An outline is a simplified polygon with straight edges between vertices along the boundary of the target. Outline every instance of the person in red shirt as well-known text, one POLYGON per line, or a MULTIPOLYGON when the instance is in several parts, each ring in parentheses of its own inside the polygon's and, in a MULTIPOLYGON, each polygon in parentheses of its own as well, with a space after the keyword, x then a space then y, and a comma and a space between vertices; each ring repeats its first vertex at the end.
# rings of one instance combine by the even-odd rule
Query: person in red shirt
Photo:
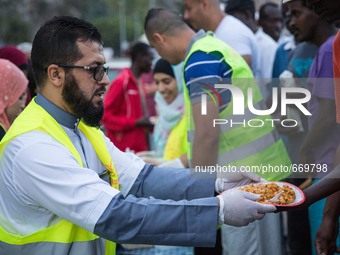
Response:
POLYGON ((137 152, 149 150, 148 142, 149 136, 149 130, 152 126, 152 124, 148 118, 147 108, 144 90, 140 78, 143 73, 147 73, 151 71, 153 56, 150 46, 141 42, 137 42, 130 48, 131 67, 123 69, 118 75, 116 79, 112 82, 104 100, 104 114, 102 122, 106 130, 106 134, 109 138, 120 150, 124 151, 128 149, 137 152))

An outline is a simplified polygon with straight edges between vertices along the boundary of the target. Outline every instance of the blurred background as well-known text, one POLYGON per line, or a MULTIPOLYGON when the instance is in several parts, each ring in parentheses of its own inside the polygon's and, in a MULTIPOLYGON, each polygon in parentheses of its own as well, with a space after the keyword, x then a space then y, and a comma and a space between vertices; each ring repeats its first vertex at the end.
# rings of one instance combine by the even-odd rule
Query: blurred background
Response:
MULTIPOLYGON (((100 31, 104 39, 107 61, 114 57, 122 57, 131 42, 142 39, 143 37, 143 21, 148 9, 152 7, 163 7, 172 9, 181 12, 182 10, 181 0, 14 0, 0 0, 0 47, 8 44, 15 45, 21 44, 24 48, 27 41, 27 48, 32 41, 35 33, 42 23, 54 16, 63 15, 70 15, 85 19, 93 23, 100 31)), ((269 1, 263 0, 256 0, 257 6, 269 1)), ((280 0, 273 1, 280 3, 280 0)))

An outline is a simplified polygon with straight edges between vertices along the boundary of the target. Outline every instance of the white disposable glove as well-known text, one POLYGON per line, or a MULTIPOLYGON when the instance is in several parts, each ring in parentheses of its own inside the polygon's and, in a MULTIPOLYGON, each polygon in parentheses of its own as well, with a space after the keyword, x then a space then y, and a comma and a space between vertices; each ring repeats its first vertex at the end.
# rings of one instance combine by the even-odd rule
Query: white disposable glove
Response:
POLYGON ((297 86, 295 82, 294 75, 291 71, 287 70, 285 70, 280 74, 279 78, 281 86, 282 87, 295 87, 297 86))
POLYGON ((265 180, 261 178, 261 177, 250 172, 236 172, 234 173, 229 173, 222 175, 225 177, 217 177, 215 183, 215 190, 217 193, 221 193, 226 190, 229 189, 245 185, 247 185, 254 182, 264 182, 265 180))
POLYGON ((254 221, 262 219, 266 213, 274 212, 277 208, 273 205, 254 202, 259 199, 260 195, 249 193, 241 190, 235 189, 230 189, 217 196, 220 201, 220 206, 219 217, 220 223, 226 224, 237 227, 241 226, 245 226, 254 221))

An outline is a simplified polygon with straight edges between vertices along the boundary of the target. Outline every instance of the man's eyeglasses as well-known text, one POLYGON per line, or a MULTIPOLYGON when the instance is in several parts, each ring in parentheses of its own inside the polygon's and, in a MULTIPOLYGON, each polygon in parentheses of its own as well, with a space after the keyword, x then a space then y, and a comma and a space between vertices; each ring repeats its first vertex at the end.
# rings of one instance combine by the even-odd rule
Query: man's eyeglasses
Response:
POLYGON ((58 65, 59 67, 68 68, 78 68, 86 70, 93 72, 93 76, 94 80, 99 81, 101 81, 102 80, 105 73, 108 74, 108 67, 104 67, 103 65, 95 66, 84 66, 66 65, 58 65))

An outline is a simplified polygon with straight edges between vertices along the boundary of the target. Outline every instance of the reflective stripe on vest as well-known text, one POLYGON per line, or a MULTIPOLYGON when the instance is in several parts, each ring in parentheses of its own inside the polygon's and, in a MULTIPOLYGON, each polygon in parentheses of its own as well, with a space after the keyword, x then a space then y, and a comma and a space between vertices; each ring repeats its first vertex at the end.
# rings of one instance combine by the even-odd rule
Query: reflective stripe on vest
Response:
MULTIPOLYGON (((52 242, 54 243, 44 242, 36 243, 28 245, 11 245, 4 243, 0 241, 0 252, 4 251, 3 255, 17 255, 21 254, 28 255, 44 255, 48 254, 59 255, 75 255, 82 254, 87 255, 104 254, 104 250, 103 245, 98 245, 97 240, 94 241, 80 242, 79 243, 75 242, 70 244, 60 243, 52 242)), ((106 254, 115 254, 113 253, 108 253, 106 254)))
POLYGON ((46 254, 61 255, 82 254, 87 255, 100 254, 104 254, 104 240, 95 235, 64 220, 62 220, 54 225, 26 236, 15 235, 8 232, 1 227, 0 228, 0 248, 1 254, 28 255, 26 254, 42 255, 46 254))
MULTIPOLYGON (((264 102, 263 102, 260 90, 254 79, 250 69, 244 60, 232 49, 221 41, 213 37, 208 33, 206 36, 194 42, 184 63, 184 71, 187 66, 187 61, 194 52, 201 51, 208 53, 213 52, 220 52, 224 57, 224 59, 232 69, 232 84, 237 87, 243 92, 245 104, 245 111, 244 115, 233 115, 233 97, 226 108, 219 114, 218 118, 224 120, 228 120, 228 125, 220 125, 218 165, 222 166, 225 165, 248 166, 288 166, 291 162, 282 140, 278 138, 272 119, 271 115, 258 116, 251 113, 247 105, 248 99, 247 94, 248 88, 252 88, 252 102, 255 109, 263 109, 264 102), (247 125, 243 125, 243 122, 247 124, 249 120, 259 123, 263 123, 262 127, 258 128, 247 125), (231 121, 236 124, 230 125, 231 121)), ((191 118, 187 126, 188 134, 188 157, 190 161, 192 156, 191 150, 192 143, 195 133, 194 123, 190 114, 191 108, 189 93, 186 85, 184 91, 187 115, 191 118)), ((257 173, 268 180, 279 180, 285 178, 291 174, 289 172, 257 173)))
MULTIPOLYGON (((44 254, 69 255, 74 254, 91 255, 115 255, 115 244, 111 242, 104 247, 103 240, 94 234, 65 220, 61 221, 47 228, 25 236, 21 236, 10 233, 0 226, 0 250, 8 254, 24 255, 29 254, 44 254)), ((19 116, 8 131, 0 143, 0 154, 8 142, 19 135, 35 130, 39 130, 44 131, 66 147, 75 158, 80 166, 83 166, 82 161, 80 156, 69 137, 57 121, 40 106, 36 104, 34 98, 31 102, 19 116)), ((118 177, 101 131, 95 128, 87 126, 80 121, 79 128, 85 135, 88 138, 102 163, 110 172, 111 184, 114 188, 119 189, 118 177)))

